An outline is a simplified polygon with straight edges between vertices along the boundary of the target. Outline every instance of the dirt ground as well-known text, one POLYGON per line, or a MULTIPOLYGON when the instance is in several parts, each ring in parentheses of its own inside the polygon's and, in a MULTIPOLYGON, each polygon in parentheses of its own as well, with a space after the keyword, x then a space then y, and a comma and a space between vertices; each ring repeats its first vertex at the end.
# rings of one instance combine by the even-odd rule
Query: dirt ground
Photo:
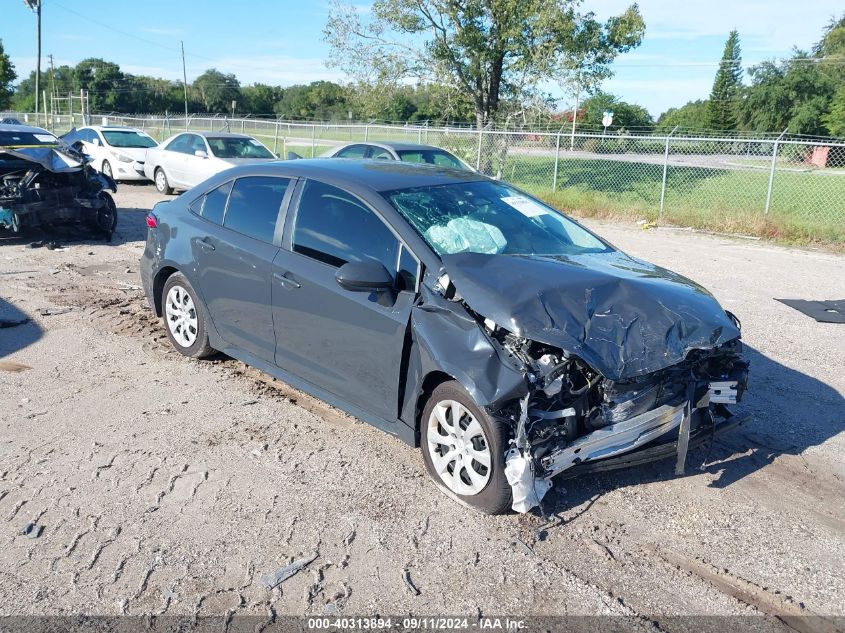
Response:
POLYGON ((644 629, 684 629, 671 615, 765 615, 758 622, 771 629, 832 630, 830 616, 845 616, 845 325, 820 324, 772 298, 845 299, 845 257, 670 229, 643 231, 633 225, 590 224, 620 248, 698 280, 741 319, 752 369, 750 390, 741 408, 755 416, 745 427, 690 455, 687 477, 674 477, 672 460, 631 470, 557 482, 541 513, 488 517, 461 507, 440 494, 427 479, 419 451, 232 360, 192 361, 173 353, 143 299, 137 269, 145 235, 144 214, 160 196, 149 186, 122 185, 116 197, 122 215, 112 244, 63 236, 63 249, 28 248, 30 241, 0 234, 0 318, 29 317, 30 323, 0 330, 0 615, 19 614, 328 614, 619 614, 639 617, 644 629), (262 577, 313 552, 319 557, 276 589, 266 589, 262 577), (789 617, 816 614, 825 617, 802 625, 789 617), (66 313, 41 315, 42 308, 71 308, 66 313), (31 521, 38 538, 22 534, 31 521))

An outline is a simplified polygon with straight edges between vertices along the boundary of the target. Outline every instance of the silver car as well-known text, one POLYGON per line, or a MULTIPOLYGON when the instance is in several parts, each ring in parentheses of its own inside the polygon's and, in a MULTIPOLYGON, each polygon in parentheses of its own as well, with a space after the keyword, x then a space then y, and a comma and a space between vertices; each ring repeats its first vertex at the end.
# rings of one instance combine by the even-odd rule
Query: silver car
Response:
POLYGON ((322 156, 330 158, 346 158, 386 160, 396 160, 415 163, 429 164, 471 171, 475 170, 453 154, 443 149, 433 146, 413 143, 385 142, 350 143, 335 148, 322 156))
POLYGON ((169 194, 175 189, 187 190, 217 173, 238 165, 273 160, 277 158, 269 149, 256 139, 247 135, 218 132, 183 132, 163 141, 158 147, 148 150, 144 166, 145 175, 155 183, 156 188, 160 193, 169 194))

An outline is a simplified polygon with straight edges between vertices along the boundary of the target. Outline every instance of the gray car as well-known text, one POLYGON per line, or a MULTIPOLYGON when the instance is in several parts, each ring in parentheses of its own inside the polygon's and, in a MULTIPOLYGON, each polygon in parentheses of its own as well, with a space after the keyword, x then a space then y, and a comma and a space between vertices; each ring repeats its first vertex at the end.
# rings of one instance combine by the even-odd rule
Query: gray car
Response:
POLYGON ((367 142, 363 143, 351 143, 334 148, 322 156, 328 158, 342 158, 388 160, 395 160, 413 163, 427 164, 474 171, 470 166, 450 152, 434 146, 410 143, 390 142, 367 142))
POLYGON ((417 446, 434 483, 450 497, 486 512, 525 511, 539 504, 557 474, 607 469, 675 455, 681 472, 687 448, 743 421, 726 408, 740 399, 747 383, 747 363, 742 360, 739 323, 707 291, 684 277, 624 254, 570 218, 513 187, 472 172, 387 161, 313 159, 250 165, 221 172, 178 199, 158 203, 147 217, 149 232, 140 268, 143 287, 173 346, 184 355, 202 359, 217 350, 258 368, 417 446))
POLYGON ((185 132, 173 136, 164 141, 156 147, 147 150, 144 163, 144 175, 153 182, 160 193, 170 194, 175 189, 186 190, 219 172, 239 165, 276 160, 276 156, 258 140, 247 135, 218 132, 185 132))

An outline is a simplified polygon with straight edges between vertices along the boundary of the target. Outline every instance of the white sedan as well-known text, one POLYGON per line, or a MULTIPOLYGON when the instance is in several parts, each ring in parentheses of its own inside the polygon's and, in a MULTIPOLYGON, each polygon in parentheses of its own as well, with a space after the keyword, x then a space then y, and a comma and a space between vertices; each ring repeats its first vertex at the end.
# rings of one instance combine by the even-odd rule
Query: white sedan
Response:
POLYGON ((61 137, 67 144, 78 147, 81 151, 91 157, 93 167, 114 180, 147 180, 144 171, 144 162, 147 149, 157 147, 155 139, 139 129, 117 126, 86 126, 72 131, 61 137))
POLYGON ((270 150, 257 140, 247 135, 217 132, 185 132, 174 136, 161 143, 157 148, 151 149, 147 152, 144 168, 146 176, 154 182, 157 190, 161 193, 170 194, 174 189, 187 190, 217 173, 238 165, 278 159, 270 150))

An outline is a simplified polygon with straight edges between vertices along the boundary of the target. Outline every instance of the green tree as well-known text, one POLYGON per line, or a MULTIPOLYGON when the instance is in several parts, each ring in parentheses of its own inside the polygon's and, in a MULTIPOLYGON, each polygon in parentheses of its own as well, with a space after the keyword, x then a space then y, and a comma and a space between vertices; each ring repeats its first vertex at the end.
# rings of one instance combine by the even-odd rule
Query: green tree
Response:
MULTIPOLYGON (((84 89, 88 91, 91 112, 127 111, 123 100, 131 90, 131 86, 124 84, 124 75, 117 64, 98 58, 88 58, 77 64, 74 70, 75 82, 79 89, 84 89)), ((44 75, 42 72, 42 87, 44 87, 43 80, 44 75)))
POLYGON ((0 108, 7 108, 11 105, 13 92, 12 88, 12 84, 17 77, 14 67, 9 57, 5 52, 3 47, 2 40, 0 40, 0 108))
POLYGON ((233 73, 225 74, 211 67, 195 79, 192 85, 192 89, 205 111, 210 113, 231 112, 231 101, 237 101, 240 96, 240 83, 233 73))
POLYGON ((653 118, 643 106, 626 102, 611 94, 600 91, 582 102, 581 107, 583 115, 580 120, 582 124, 594 127, 603 127, 602 120, 604 111, 613 111, 613 118, 612 129, 651 128, 654 124, 653 118))
POLYGON ((680 128, 694 130, 701 130, 707 128, 707 100, 695 100, 677 108, 670 108, 665 112, 660 115, 657 121, 657 128, 663 131, 670 130, 676 126, 680 128))
POLYGON ((355 7, 341 4, 336 0, 331 7, 324 35, 331 48, 329 64, 340 68, 361 83, 379 87, 398 84, 407 79, 456 86, 472 105, 478 128, 501 121, 537 97, 543 83, 553 80, 577 67, 579 73, 609 75, 609 66, 617 55, 640 44, 645 26, 636 4, 602 24, 590 13, 577 13, 578 0, 374 0, 370 19, 364 20, 355 7))
POLYGON ((723 54, 706 107, 706 124, 708 128, 716 130, 734 130, 737 126, 736 108, 742 85, 741 51, 738 32, 732 29, 726 42, 723 54))
POLYGON ((261 116, 272 115, 274 112, 274 107, 277 101, 281 99, 283 92, 281 88, 259 83, 249 86, 241 87, 241 96, 240 101, 243 105, 243 110, 250 113, 261 116))

